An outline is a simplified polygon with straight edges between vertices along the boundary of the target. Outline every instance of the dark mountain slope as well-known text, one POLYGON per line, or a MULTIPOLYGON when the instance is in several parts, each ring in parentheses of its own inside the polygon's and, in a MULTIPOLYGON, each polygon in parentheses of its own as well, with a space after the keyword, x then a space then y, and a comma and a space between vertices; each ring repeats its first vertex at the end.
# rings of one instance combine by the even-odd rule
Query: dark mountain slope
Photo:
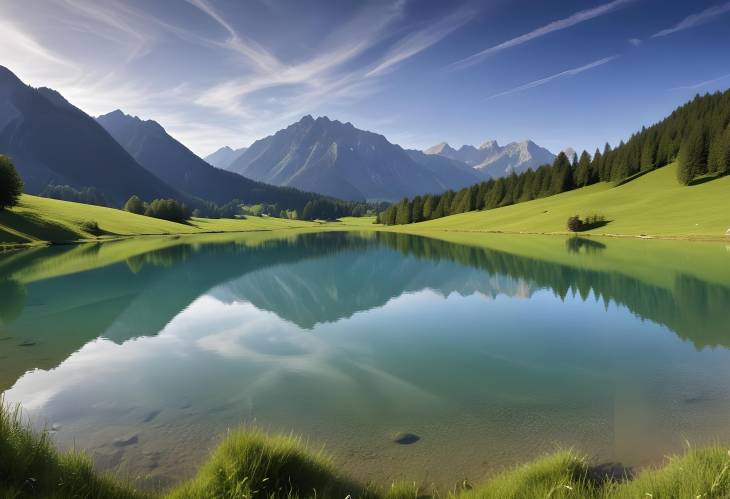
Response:
POLYGON ((0 66, 0 153, 11 156, 25 182, 27 193, 38 193, 44 190, 49 183, 67 184, 77 188, 94 187, 101 191, 111 203, 120 205, 134 193, 147 199, 167 197, 183 198, 179 192, 143 168, 92 118, 66 101, 58 92, 46 88, 35 89, 24 84, 8 69, 0 66))

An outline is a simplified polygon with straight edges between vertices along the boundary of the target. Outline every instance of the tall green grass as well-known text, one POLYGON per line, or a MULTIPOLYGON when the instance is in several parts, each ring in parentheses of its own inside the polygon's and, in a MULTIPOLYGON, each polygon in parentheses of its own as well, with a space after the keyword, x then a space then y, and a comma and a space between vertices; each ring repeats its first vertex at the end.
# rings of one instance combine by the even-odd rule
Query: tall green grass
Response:
POLYGON ((48 433, 44 431, 35 432, 23 421, 19 409, 9 410, 3 407, 0 411, 0 497, 5 499, 33 497, 54 498, 91 498, 134 499, 146 497, 145 494, 136 491, 130 486, 107 476, 96 473, 89 458, 81 453, 59 453, 53 446, 48 433))
MULTIPOLYGON (((313 452, 296 436, 270 436, 255 428, 246 428, 228 433, 195 477, 170 491, 153 495, 134 490, 130 485, 95 472, 89 459, 80 453, 59 453, 53 446, 48 433, 32 431, 19 412, 2 407, 0 411, 0 498, 42 498, 115 499, 164 497, 171 499, 316 498, 411 499, 439 497, 438 493, 421 489, 414 483, 396 483, 385 489, 359 484, 338 473, 330 458, 322 452, 313 452)), ((501 473, 477 485, 464 484, 441 496, 450 499, 514 499, 553 498, 608 499, 651 498, 656 499, 693 498, 730 498, 730 456, 726 449, 716 446, 702 449, 688 449, 684 455, 671 458, 664 467, 644 470, 635 477, 608 475, 593 466, 584 458, 570 451, 562 451, 501 473)))
POLYGON ((299 438, 291 436, 269 436, 256 429, 242 429, 228 434, 193 479, 183 484, 169 494, 170 499, 193 499, 206 497, 225 498, 270 497, 342 497, 360 495, 363 491, 353 483, 339 477, 330 459, 321 452, 314 453, 307 450, 299 438))

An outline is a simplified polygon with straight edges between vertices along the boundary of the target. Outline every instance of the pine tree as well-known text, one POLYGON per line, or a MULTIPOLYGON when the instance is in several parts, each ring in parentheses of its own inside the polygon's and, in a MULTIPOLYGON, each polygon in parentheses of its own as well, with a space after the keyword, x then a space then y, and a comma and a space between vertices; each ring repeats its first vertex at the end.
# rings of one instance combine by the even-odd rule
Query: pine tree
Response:
POLYGON ((603 157, 599 149, 597 147, 596 150, 591 161, 590 174, 590 183, 592 184, 598 182, 600 179, 600 174, 602 165, 602 161, 603 157))
POLYGON ((589 154, 584 150, 581 155, 574 172, 574 183, 577 188, 583 187, 589 185, 590 181, 590 176, 591 162, 589 154))
POLYGON ((730 170, 730 125, 722 132, 717 134, 710 144, 708 156, 708 170, 710 173, 714 173, 722 175, 728 173, 730 170))
POLYGON ((407 198, 404 198, 398 203, 396 211, 396 216, 395 223, 399 225, 408 224, 411 222, 411 208, 407 198))
POLYGON ((432 218, 432 214, 434 207, 434 197, 431 195, 427 195, 425 198, 422 209, 422 220, 429 220, 432 218))
POLYGON ((650 134, 644 142, 641 152, 640 167, 642 171, 649 170, 653 169, 656 165, 657 144, 654 136, 650 134))
POLYGON ((490 209, 498 207, 501 203, 503 199, 505 194, 505 190, 504 179, 501 178, 496 180, 492 188, 487 196, 485 207, 486 209, 490 209))
POLYGON ((600 180, 606 182, 610 181, 611 178, 612 160, 613 151, 609 143, 605 143, 601 164, 600 180))
POLYGON ((417 196, 412 200, 411 207, 411 222, 414 223, 420 222, 422 219, 422 209, 423 201, 421 196, 417 196))
POLYGON ((431 219, 436 219, 444 217, 446 215, 446 211, 445 207, 448 203, 448 199, 446 195, 440 195, 439 199, 435 209, 433 210, 431 219))
POLYGON ((617 148, 617 149, 612 152, 612 157, 610 179, 615 182, 619 182, 625 179, 630 175, 630 171, 627 154, 628 152, 625 144, 622 140, 617 148))
POLYGON ((572 189, 572 171, 570 162, 564 152, 560 152, 554 161, 552 167, 549 194, 557 194, 572 189))
POLYGON ((692 131, 682 145, 678 157, 678 169, 677 174, 679 182, 687 186, 695 177, 704 173, 707 171, 707 153, 705 141, 705 135, 702 127, 698 124, 692 131))
POLYGON ((314 216, 315 206, 316 201, 312 200, 309 200, 304 207, 302 214, 302 219, 305 220, 314 220, 314 216))

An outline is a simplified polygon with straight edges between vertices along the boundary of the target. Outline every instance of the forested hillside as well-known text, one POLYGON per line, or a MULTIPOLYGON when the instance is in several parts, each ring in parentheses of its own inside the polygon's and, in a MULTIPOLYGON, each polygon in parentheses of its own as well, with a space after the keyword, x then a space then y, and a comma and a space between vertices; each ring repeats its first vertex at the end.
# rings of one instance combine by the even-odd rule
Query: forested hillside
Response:
POLYGON ((449 191, 440 195, 426 195, 402 200, 379 214, 378 221, 387 225, 413 223, 476 210, 492 209, 557 194, 601 182, 612 182, 618 184, 677 160, 677 181, 687 186, 699 178, 726 175, 730 170, 730 90, 724 92, 699 96, 675 110, 672 114, 660 122, 636 133, 613 149, 607 143, 603 151, 597 150, 592 156, 586 151, 572 161, 563 153, 559 154, 553 163, 524 173, 477 184, 459 191, 449 191))

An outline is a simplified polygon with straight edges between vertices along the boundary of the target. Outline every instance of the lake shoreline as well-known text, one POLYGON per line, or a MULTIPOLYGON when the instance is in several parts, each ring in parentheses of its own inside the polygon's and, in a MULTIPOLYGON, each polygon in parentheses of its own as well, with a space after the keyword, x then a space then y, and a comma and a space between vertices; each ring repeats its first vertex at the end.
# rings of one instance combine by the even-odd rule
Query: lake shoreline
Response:
MULTIPOLYGON (((254 427, 243 427, 226 433, 193 476, 172 487, 146 491, 136 487, 133 482, 96 470, 90 458, 83 452, 62 452, 56 449, 47 430, 35 431, 23 420, 21 412, 0 404, 0 442, 7 458, 4 475, 0 477, 0 492, 19 498, 30 485, 34 493, 43 496, 64 493, 70 496, 97 497, 116 497, 121 499, 218 497, 225 496, 250 497, 257 493, 271 497, 346 497, 376 499, 434 498, 443 495, 431 485, 394 480, 389 488, 358 482, 337 468, 332 457, 321 450, 315 451, 296 435, 269 434, 254 427), (32 453, 38 457, 27 464, 21 457, 32 453)), ((690 447, 681 455, 668 456, 663 466, 634 470, 615 463, 594 463, 571 450, 557 451, 500 471, 476 482, 456 478, 447 492, 454 499, 486 498, 558 497, 575 496, 589 498, 667 497, 722 496, 730 491, 730 481, 723 479, 730 464, 729 451, 718 445, 697 449, 690 447)))
POLYGON ((343 222, 325 222, 319 227, 304 226, 281 228, 233 230, 203 231, 192 233, 181 232, 177 233, 153 233, 109 236, 92 239, 83 239, 63 241, 38 241, 26 243, 0 243, 0 254, 8 252, 41 247, 76 245, 87 244, 97 244, 122 240, 141 239, 156 237, 183 237, 216 234, 241 234, 267 232, 311 231, 315 232, 346 231, 368 231, 391 232, 406 234, 426 236, 448 233, 483 235, 511 235, 565 237, 605 238, 674 241, 699 242, 730 242, 730 235, 721 236, 699 235, 626 234, 579 232, 575 233, 567 232, 546 232, 461 229, 427 229, 403 230, 393 226, 375 225, 338 225, 343 222))

